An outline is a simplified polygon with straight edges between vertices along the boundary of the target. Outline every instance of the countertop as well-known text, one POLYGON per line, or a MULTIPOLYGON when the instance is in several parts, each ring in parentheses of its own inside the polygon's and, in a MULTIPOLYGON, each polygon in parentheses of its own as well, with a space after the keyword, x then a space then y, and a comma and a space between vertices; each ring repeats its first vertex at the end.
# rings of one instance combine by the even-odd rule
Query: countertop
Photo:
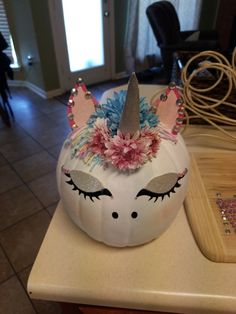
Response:
MULTIPOLYGON (((132 248, 112 248, 91 239, 73 223, 59 203, 35 262, 28 281, 28 290, 32 298, 86 304, 169 312, 205 314, 215 313, 236 313, 236 264, 230 263, 214 263, 203 256, 196 244, 187 220, 184 207, 182 207, 172 225, 157 239, 145 245, 132 248)), ((209 150, 217 151, 226 149, 231 153, 235 153, 236 145, 224 143, 220 145, 217 140, 196 138, 188 138, 189 134, 201 131, 213 132, 210 128, 197 126, 187 129, 186 142, 190 151, 209 150)))

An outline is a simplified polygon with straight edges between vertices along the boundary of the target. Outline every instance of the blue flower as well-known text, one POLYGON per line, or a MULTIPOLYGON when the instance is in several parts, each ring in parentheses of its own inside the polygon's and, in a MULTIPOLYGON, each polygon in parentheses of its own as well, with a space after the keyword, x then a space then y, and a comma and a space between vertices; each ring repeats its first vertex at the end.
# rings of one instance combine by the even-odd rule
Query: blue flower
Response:
MULTIPOLYGON (((116 135, 117 131, 123 110, 127 91, 121 90, 123 91, 115 92, 114 91, 113 98, 108 98, 106 103, 102 105, 91 115, 87 123, 88 127, 92 128, 97 118, 102 118, 107 120, 107 124, 110 131, 112 135, 116 135)), ((158 118, 155 114, 151 112, 149 104, 145 102, 145 97, 140 97, 139 103, 140 105, 140 124, 141 128, 148 126, 152 128, 157 126, 158 122, 158 118)))

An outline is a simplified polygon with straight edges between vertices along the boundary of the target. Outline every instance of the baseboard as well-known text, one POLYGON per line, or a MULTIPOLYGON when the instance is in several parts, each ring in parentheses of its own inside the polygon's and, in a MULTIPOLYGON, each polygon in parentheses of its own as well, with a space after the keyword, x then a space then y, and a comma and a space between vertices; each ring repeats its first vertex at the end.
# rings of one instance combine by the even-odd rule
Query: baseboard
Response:
POLYGON ((9 86, 21 87, 25 87, 31 90, 40 96, 45 99, 48 99, 62 94, 64 92, 60 89, 58 89, 47 91, 46 91, 40 88, 34 84, 30 82, 26 81, 18 80, 9 80, 8 83, 9 86))
POLYGON ((8 80, 8 84, 11 88, 11 86, 16 87, 25 87, 25 81, 19 80, 8 80))
POLYGON ((46 98, 49 99, 47 98, 52 98, 63 94, 64 92, 60 89, 54 89, 56 90, 51 90, 46 92, 46 98))
POLYGON ((115 73, 113 79, 116 80, 124 78, 128 76, 127 72, 123 71, 124 72, 115 73))
POLYGON ((46 95, 45 91, 34 84, 30 82, 26 81, 25 82, 25 87, 29 88, 31 90, 43 98, 47 98, 46 95))

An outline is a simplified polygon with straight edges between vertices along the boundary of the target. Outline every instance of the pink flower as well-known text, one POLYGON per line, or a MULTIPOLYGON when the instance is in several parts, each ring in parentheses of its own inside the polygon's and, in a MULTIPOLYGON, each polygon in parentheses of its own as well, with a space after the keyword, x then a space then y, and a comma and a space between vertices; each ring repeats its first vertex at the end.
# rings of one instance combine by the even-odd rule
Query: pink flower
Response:
POLYGON ((151 140, 142 138, 139 131, 132 136, 129 134, 125 135, 118 131, 116 136, 112 137, 109 142, 105 143, 106 148, 105 155, 106 159, 112 163, 113 165, 121 170, 131 169, 135 169, 141 167, 148 159, 148 148, 151 144, 151 140))
POLYGON ((98 118, 96 121, 90 134, 90 139, 88 143, 88 148, 92 153, 96 154, 101 157, 104 161, 110 163, 117 168, 121 170, 132 169, 136 169, 140 167, 149 160, 156 155, 159 147, 160 142, 160 138, 157 129, 148 127, 136 132, 134 135, 129 134, 123 134, 118 130, 116 135, 112 137, 108 129, 107 124, 105 119, 98 118))
POLYGON ((104 119, 98 118, 95 122, 95 123, 92 130, 90 139, 89 146, 93 153, 98 154, 102 156, 104 156, 104 152, 106 149, 105 143, 108 141, 110 136, 109 133, 107 126, 106 120, 104 119))
POLYGON ((149 148, 149 156, 151 156, 151 157, 155 156, 159 148, 159 147, 161 140, 160 135, 159 137, 158 129, 156 128, 145 127, 145 128, 141 130, 141 137, 144 139, 149 139, 151 142, 149 148))

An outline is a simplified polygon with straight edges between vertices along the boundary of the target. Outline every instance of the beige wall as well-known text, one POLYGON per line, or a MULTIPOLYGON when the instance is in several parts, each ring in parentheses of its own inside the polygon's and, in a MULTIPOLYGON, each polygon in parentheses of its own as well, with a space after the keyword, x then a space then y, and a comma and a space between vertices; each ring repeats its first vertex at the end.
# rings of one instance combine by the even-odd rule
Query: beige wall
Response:
POLYGON ((33 18, 36 39, 38 46, 38 50, 41 62, 41 68, 43 77, 44 85, 46 91, 55 89, 59 88, 59 81, 55 53, 53 41, 52 31, 50 21, 49 11, 48 4, 48 0, 39 0, 41 1, 30 0, 31 10, 33 18))
POLYGON ((126 23, 125 23, 127 15, 127 9, 128 1, 126 0, 116 0, 114 1, 115 21, 115 65, 116 73, 119 73, 125 71, 125 67, 124 52, 123 46, 125 34, 125 29, 126 23))
POLYGON ((53 90, 59 88, 59 82, 57 68, 55 58, 55 53, 53 44, 51 27, 49 17, 49 13, 47 5, 47 0, 42 0, 38 1, 32 0, 5 0, 5 7, 9 22, 9 24, 18 55, 21 68, 15 75, 15 79, 23 79, 35 85, 45 91, 53 90), (33 56, 34 60, 33 65, 29 66, 27 62, 27 57, 29 54, 33 56))

